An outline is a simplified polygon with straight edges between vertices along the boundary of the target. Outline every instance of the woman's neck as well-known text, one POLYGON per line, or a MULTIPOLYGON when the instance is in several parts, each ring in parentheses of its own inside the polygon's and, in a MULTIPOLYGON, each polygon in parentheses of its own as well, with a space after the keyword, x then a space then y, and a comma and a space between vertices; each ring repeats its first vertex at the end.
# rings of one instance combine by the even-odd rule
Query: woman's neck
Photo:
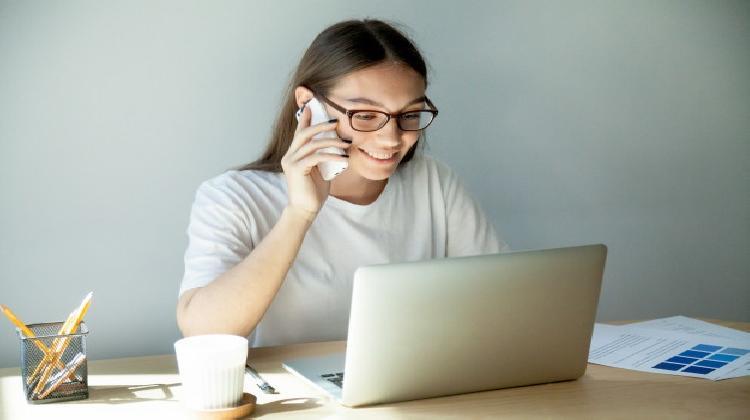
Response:
POLYGON ((380 196, 386 185, 389 179, 379 180, 369 180, 349 171, 345 171, 332 180, 329 194, 339 199, 358 205, 367 205, 372 203, 380 196))

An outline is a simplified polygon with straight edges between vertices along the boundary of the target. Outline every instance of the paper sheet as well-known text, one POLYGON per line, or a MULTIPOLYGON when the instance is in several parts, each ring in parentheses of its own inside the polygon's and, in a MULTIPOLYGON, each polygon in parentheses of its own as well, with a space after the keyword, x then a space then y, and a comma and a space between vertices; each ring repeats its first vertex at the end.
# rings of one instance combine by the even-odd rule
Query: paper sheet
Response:
POLYGON ((596 324, 590 347, 589 362, 615 367, 657 373, 721 380, 750 374, 750 334, 740 331, 681 316, 677 316, 638 323, 619 326, 596 324))
POLYGON ((682 316, 673 316, 673 317, 651 320, 623 325, 623 327, 639 327, 678 332, 703 337, 721 338, 744 341, 745 345, 750 345, 750 333, 718 325, 703 321, 682 316))

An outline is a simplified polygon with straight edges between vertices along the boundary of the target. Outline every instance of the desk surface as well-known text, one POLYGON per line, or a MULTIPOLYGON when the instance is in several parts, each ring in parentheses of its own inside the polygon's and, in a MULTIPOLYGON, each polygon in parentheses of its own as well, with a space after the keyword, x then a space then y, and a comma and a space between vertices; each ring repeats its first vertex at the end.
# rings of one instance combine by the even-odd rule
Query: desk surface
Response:
MULTIPOLYGON (((460 418, 474 415, 480 417, 505 417, 666 418, 748 418, 750 411, 750 376, 714 382, 705 379, 639 372, 589 364, 585 375, 578 380, 353 409, 340 406, 319 394, 315 390, 285 371, 279 362, 294 357, 326 354, 344 349, 346 342, 326 342, 275 347, 250 349, 250 360, 262 376, 280 392, 276 395, 267 395, 260 392, 251 381, 246 380, 245 390, 258 396, 258 405, 252 417, 277 418, 281 417, 374 418, 453 417, 460 418)), ((89 382, 90 396, 88 400, 41 405, 28 405, 23 397, 18 368, 0 369, 0 419, 58 419, 179 418, 185 413, 179 399, 181 388, 174 355, 140 357, 94 361, 89 362, 89 382)), ((750 332, 750 323, 712 321, 730 327, 750 332)))

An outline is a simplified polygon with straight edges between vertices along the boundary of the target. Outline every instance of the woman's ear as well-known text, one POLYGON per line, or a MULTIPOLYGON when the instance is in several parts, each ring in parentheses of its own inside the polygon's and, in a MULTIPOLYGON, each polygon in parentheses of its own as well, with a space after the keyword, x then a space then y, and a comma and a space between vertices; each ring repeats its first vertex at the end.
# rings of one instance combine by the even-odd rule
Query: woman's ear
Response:
POLYGON ((297 86, 294 91, 295 99, 298 107, 301 108, 314 97, 313 91, 304 86, 297 86))

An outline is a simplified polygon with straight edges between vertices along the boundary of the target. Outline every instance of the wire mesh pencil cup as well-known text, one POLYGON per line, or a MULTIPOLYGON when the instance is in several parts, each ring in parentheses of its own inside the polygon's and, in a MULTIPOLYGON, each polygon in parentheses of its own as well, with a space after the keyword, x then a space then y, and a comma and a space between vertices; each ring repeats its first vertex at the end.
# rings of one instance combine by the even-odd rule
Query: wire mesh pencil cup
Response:
POLYGON ((85 399, 89 397, 88 388, 86 346, 86 337, 89 332, 88 327, 82 322, 74 333, 67 335, 59 335, 63 322, 28 324, 28 327, 37 337, 27 337, 17 328, 20 340, 21 364, 21 376, 24 393, 28 402, 34 404, 85 399))

